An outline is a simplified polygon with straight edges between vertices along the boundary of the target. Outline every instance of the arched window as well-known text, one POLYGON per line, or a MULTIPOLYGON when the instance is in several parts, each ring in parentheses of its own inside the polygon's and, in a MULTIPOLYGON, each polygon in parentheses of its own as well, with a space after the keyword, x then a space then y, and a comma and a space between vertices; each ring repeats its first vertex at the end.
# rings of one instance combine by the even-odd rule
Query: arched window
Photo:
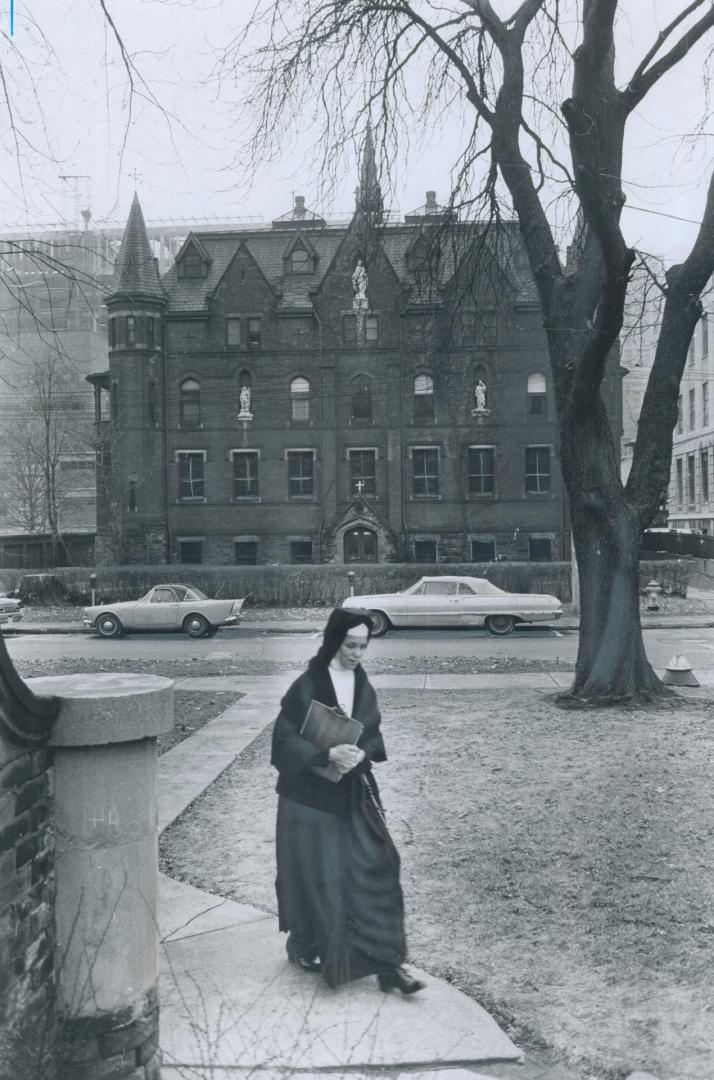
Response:
POLYGON ((302 377, 296 377, 291 381, 290 386, 291 418, 294 421, 308 421, 310 418, 310 385, 308 380, 302 377))
POLYGON ((352 419, 362 421, 371 421, 373 413, 372 410, 372 394, 371 381, 369 377, 365 375, 359 374, 352 379, 351 390, 351 413, 352 419))
POLYGON ((547 387, 545 374, 539 373, 534 373, 529 375, 527 380, 528 414, 531 416, 545 416, 547 411, 547 387))
POLYGON ((180 383, 180 427, 185 428, 196 428, 201 425, 200 385, 195 379, 189 378, 180 383))
POLYGON ((415 423, 432 421, 434 417, 434 387, 433 378, 426 374, 421 374, 415 377, 413 389, 414 397, 414 419, 415 423))
POLYGON ((308 253, 304 248, 297 247, 291 252, 290 259, 290 269, 292 273, 307 273, 311 271, 310 261, 310 257, 308 253))

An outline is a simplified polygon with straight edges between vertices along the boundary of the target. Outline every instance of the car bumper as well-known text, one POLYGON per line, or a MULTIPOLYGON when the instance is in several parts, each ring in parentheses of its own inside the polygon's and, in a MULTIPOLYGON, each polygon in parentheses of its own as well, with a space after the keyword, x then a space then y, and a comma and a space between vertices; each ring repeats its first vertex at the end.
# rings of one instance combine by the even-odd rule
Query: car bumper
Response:
POLYGON ((231 626, 236 625, 240 622, 242 618, 242 614, 235 614, 229 616, 224 620, 222 621, 221 626, 231 626))
POLYGON ((0 612, 0 624, 14 622, 22 620, 23 616, 23 612, 19 610, 14 612, 0 612))

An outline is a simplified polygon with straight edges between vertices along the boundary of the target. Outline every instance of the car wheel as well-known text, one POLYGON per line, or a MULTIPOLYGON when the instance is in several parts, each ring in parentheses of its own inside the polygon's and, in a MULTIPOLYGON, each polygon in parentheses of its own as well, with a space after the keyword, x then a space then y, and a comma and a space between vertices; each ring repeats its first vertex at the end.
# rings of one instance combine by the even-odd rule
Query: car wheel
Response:
POLYGON ((125 631, 119 619, 114 615, 110 613, 105 613, 96 618, 95 627, 97 631, 102 637, 110 639, 113 638, 119 638, 125 636, 125 631))
POLYGON ((371 611, 370 615, 372 623, 372 637, 380 637, 385 635, 391 627, 389 620, 383 612, 377 611, 371 611))
POLYGON ((488 616, 485 620, 485 625, 488 632, 495 636, 505 636, 512 633, 516 624, 516 620, 513 616, 501 614, 488 616))
POLYGON ((211 625, 205 617, 197 612, 186 616, 183 623, 183 629, 191 638, 201 638, 210 635, 211 625))

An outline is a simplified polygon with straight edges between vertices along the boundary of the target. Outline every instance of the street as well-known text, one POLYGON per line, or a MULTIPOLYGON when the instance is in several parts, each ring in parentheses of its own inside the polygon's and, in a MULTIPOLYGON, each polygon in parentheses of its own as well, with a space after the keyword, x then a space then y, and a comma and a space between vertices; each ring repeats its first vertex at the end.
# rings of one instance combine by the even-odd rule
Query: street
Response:
MULTIPOLYGON (((214 639, 193 640, 182 634, 133 634, 121 640, 104 640, 95 635, 64 634, 13 636, 6 639, 11 657, 19 662, 74 658, 95 659, 99 667, 103 661, 134 658, 157 661, 205 658, 215 661, 252 658, 256 660, 281 662, 292 661, 298 669, 317 651, 321 634, 300 632, 268 633, 256 626, 221 630, 214 639)), ((409 630, 394 632, 371 642, 366 664, 423 656, 424 661, 474 655, 478 660, 511 657, 530 660, 576 661, 578 632, 545 628, 526 628, 504 638, 493 637, 483 630, 409 630)), ((695 671, 714 667, 714 628, 678 629, 644 630, 644 638, 647 654, 656 671, 661 672, 675 653, 683 653, 695 671)))

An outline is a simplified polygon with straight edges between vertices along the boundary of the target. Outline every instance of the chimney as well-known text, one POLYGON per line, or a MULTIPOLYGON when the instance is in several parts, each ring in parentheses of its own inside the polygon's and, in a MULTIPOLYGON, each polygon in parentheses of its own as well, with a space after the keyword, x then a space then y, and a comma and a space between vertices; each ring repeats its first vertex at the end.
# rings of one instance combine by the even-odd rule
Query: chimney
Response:
POLYGON ((305 197, 301 195, 295 196, 294 215, 296 217, 305 217, 305 197))
POLYGON ((432 190, 426 192, 426 196, 425 215, 438 213, 438 206, 436 200, 436 192, 432 190))

